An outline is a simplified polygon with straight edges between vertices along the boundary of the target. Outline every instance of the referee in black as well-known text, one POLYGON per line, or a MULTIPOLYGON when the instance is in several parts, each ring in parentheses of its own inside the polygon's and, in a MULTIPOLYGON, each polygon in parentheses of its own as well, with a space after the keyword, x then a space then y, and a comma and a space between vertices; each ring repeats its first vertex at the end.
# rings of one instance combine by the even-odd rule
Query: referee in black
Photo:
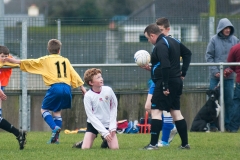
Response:
POLYGON ((151 137, 150 144, 144 147, 144 149, 149 150, 158 149, 157 145, 160 132, 162 129, 162 119, 161 115, 163 110, 170 112, 172 116, 181 139, 182 143, 179 148, 182 149, 190 149, 188 142, 187 125, 185 120, 181 113, 180 108, 180 96, 182 93, 183 84, 183 80, 186 75, 191 59, 192 52, 186 47, 178 40, 162 34, 159 28, 156 24, 151 24, 145 28, 144 33, 149 42, 155 46, 152 53, 151 58, 151 62, 152 66, 147 65, 141 68, 151 71, 151 78, 155 84, 155 88, 151 102, 152 102, 151 111, 152 120, 151 121, 151 137), (181 69, 180 62, 180 57, 182 57, 183 64, 181 69))

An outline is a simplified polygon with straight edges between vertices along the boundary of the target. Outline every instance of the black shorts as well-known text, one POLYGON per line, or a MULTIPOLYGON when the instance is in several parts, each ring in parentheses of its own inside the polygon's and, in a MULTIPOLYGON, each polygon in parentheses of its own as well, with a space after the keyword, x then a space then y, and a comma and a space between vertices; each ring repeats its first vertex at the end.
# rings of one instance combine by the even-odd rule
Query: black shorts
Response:
POLYGON ((179 77, 177 78, 173 78, 169 79, 168 87, 169 89, 170 94, 167 96, 166 97, 163 93, 163 89, 162 82, 163 81, 159 80, 154 84, 156 85, 153 93, 152 100, 151 99, 152 104, 151 109, 155 109, 164 110, 169 112, 170 110, 171 109, 176 110, 180 110, 180 97, 182 93, 183 83, 182 79, 179 77))
MULTIPOLYGON (((90 132, 96 135, 96 138, 99 132, 92 126, 92 124, 87 122, 87 128, 86 132, 90 132)), ((106 129, 108 129, 107 127, 106 129)))

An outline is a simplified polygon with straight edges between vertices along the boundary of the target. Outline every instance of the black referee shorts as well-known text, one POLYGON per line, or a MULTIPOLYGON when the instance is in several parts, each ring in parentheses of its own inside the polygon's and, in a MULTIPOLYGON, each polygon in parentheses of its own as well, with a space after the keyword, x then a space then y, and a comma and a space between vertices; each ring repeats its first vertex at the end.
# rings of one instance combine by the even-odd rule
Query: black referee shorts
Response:
POLYGON ((152 104, 151 109, 155 109, 164 110, 169 112, 170 110, 171 109, 176 110, 180 110, 180 97, 182 93, 183 83, 182 79, 179 77, 177 78, 170 78, 169 81, 168 85, 170 94, 167 96, 166 97, 163 93, 163 89, 162 82, 163 81, 159 80, 155 83, 155 88, 153 93, 152 100, 151 99, 152 104))

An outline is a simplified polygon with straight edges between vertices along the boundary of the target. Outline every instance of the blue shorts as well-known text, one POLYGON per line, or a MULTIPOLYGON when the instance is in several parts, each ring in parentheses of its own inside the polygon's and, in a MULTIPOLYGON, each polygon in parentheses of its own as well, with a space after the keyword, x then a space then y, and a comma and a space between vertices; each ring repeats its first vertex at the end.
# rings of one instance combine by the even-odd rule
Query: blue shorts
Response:
POLYGON ((49 110, 55 112, 59 111, 63 109, 66 109, 71 108, 71 103, 72 99, 71 88, 70 86, 64 83, 56 83, 58 84, 54 84, 48 89, 46 94, 42 103, 42 109, 49 110))
POLYGON ((1 86, 1 87, 2 92, 5 88, 5 86, 1 86))

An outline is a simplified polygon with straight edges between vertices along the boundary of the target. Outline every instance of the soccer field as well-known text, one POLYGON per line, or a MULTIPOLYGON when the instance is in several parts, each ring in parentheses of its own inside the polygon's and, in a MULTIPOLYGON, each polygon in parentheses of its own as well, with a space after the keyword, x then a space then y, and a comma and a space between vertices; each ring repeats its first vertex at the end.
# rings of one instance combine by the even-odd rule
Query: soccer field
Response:
POLYGON ((92 149, 84 150, 72 148, 73 143, 82 139, 84 134, 66 134, 61 131, 60 138, 60 144, 46 144, 52 134, 49 132, 29 132, 27 136, 27 143, 24 150, 19 150, 18 142, 13 135, 6 132, 0 132, 0 159, 8 159, 26 160, 41 159, 39 160, 48 159, 61 159, 66 160, 70 159, 91 160, 129 160, 158 160, 162 159, 181 160, 191 159, 200 160, 198 159, 207 160, 228 160, 240 159, 240 133, 223 133, 219 132, 203 133, 197 133, 189 132, 189 143, 192 149, 188 150, 183 150, 177 149, 181 142, 178 134, 170 145, 171 146, 152 151, 146 150, 142 150, 143 147, 148 144, 150 138, 150 134, 118 134, 120 149, 118 150, 100 149, 101 141, 102 141, 99 135, 95 141, 92 149))

